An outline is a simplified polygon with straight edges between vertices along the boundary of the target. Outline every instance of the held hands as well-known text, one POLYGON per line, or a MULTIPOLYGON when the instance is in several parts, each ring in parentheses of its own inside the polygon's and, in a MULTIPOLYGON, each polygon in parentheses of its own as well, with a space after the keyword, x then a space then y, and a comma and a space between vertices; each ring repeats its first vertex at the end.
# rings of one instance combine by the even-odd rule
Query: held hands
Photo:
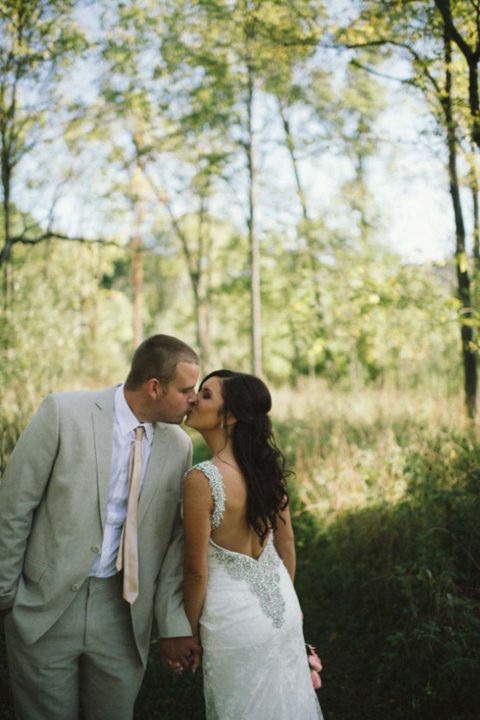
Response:
POLYGON ((188 637, 162 638, 160 642, 161 644, 161 655, 163 662, 174 670, 178 674, 182 674, 184 669, 190 669, 194 674, 200 665, 202 650, 198 636, 188 637))

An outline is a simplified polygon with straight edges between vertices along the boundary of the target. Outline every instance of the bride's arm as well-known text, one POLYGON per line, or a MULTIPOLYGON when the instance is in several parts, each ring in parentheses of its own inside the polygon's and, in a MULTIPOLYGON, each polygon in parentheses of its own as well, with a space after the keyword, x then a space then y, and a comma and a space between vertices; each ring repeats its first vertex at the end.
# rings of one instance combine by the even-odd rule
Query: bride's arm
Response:
POLYGON ((208 549, 211 527, 211 514, 213 507, 211 492, 206 478, 200 471, 192 470, 186 477, 184 482, 183 505, 184 539, 185 545, 184 568, 183 590, 185 610, 194 636, 199 636, 199 623, 206 592, 208 576, 208 549))
POLYGON ((278 513, 277 524, 274 537, 276 549, 286 568, 293 582, 295 577, 296 562, 295 543, 294 533, 291 521, 289 508, 288 507, 278 513))

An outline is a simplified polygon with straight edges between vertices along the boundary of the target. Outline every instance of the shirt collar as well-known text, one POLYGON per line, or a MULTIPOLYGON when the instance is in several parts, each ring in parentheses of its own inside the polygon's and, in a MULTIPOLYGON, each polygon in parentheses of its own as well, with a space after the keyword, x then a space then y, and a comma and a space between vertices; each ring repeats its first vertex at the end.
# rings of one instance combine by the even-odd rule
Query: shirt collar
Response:
POLYGON ((145 433, 148 443, 152 441, 154 430, 153 424, 148 422, 140 422, 130 408, 126 400, 124 393, 124 385, 122 384, 116 388, 114 403, 114 409, 115 415, 121 434, 126 435, 134 431, 137 426, 142 425, 145 429, 145 433))

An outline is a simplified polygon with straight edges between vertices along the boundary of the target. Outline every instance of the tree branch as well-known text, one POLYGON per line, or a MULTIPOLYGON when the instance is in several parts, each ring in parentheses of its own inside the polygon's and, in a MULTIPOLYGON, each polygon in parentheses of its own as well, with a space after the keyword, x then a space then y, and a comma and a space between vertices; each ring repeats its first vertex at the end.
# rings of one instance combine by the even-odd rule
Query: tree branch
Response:
POLYGON ((462 52, 466 59, 469 65, 475 60, 475 53, 468 43, 464 39, 457 29, 453 21, 450 8, 450 4, 448 0, 434 0, 435 4, 443 19, 446 28, 450 36, 454 41, 462 52))
POLYGON ((32 246, 48 240, 53 239, 80 243, 90 245, 94 245, 98 244, 106 246, 113 246, 119 248, 125 247, 112 240, 104 240, 100 238, 96 238, 90 239, 79 236, 70 236, 50 231, 48 231, 35 237, 28 237, 24 234, 11 237, 6 241, 0 252, 0 267, 10 260, 11 251, 13 246, 19 244, 32 246))
POLYGON ((70 236, 54 232, 46 232, 34 238, 28 238, 24 236, 15 236, 10 239, 11 244, 20 244, 33 245, 50 239, 54 239, 87 244, 99 244, 118 247, 121 248, 124 246, 112 240, 106 240, 99 238, 94 238, 90 239, 79 236, 70 236))
MULTIPOLYGON (((382 45, 384 46, 389 45, 403 49, 407 51, 421 67, 424 74, 439 95, 441 94, 441 89, 438 83, 428 70, 424 60, 414 48, 407 43, 400 42, 390 39, 385 39, 381 39, 364 43, 342 44, 340 46, 349 49, 359 49, 382 45)), ((362 65, 357 61, 353 59, 352 63, 359 67, 364 69, 368 72, 372 72, 374 74, 379 74, 367 67, 362 65)), ((409 81, 397 79, 404 83, 409 81)))

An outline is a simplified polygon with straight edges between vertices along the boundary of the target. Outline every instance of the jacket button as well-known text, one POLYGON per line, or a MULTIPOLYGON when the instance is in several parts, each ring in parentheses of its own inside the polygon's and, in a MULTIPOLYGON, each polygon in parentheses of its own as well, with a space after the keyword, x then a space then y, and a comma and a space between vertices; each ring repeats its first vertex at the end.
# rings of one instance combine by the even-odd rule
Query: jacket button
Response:
POLYGON ((79 590, 80 586, 80 585, 76 583, 71 586, 71 590, 75 592, 79 590))
POLYGON ((91 551, 95 553, 98 553, 100 550, 100 546, 96 544, 95 544, 91 546, 91 551))

